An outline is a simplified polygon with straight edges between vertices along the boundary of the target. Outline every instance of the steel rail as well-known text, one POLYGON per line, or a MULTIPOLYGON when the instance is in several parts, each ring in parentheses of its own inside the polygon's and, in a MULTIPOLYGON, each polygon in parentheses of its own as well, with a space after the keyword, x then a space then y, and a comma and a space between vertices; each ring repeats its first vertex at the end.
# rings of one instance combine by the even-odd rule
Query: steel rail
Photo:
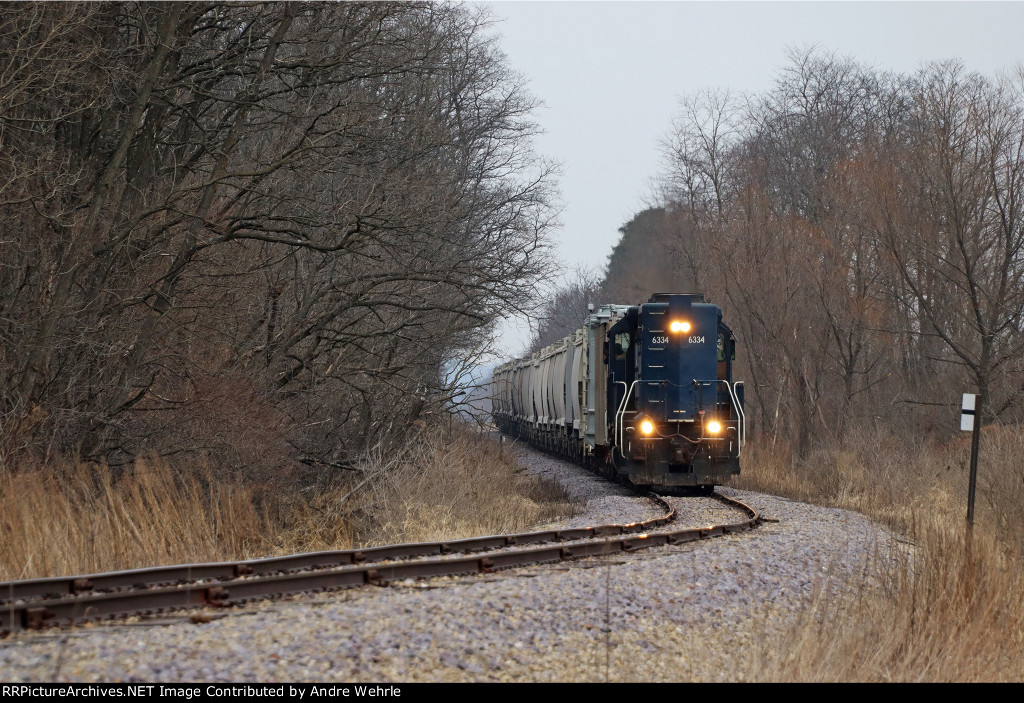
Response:
POLYGON ((604 525, 587 528, 552 530, 431 542, 408 543, 358 549, 321 551, 239 561, 174 565, 61 577, 51 577, 0 582, 0 608, 12 601, 47 598, 58 598, 90 592, 169 585, 202 580, 226 580, 251 575, 273 574, 306 569, 334 567, 355 564, 502 548, 514 545, 640 532, 655 526, 667 524, 675 519, 675 509, 659 496, 651 494, 650 498, 667 512, 657 517, 633 523, 604 525))
POLYGON ((675 519, 675 509, 659 496, 651 493, 648 497, 666 511, 658 517, 632 523, 603 525, 585 528, 540 531, 507 535, 498 535, 432 542, 407 543, 359 549, 323 551, 239 561, 175 565, 62 577, 54 577, 0 582, 0 608, 13 601, 58 598, 86 593, 171 585, 197 581, 229 580, 245 576, 277 574, 285 572, 359 564, 455 553, 497 549, 518 545, 642 532, 651 528, 669 523, 675 519))
MULTIPOLYGON (((576 541, 521 550, 442 559, 412 559, 405 561, 336 565, 331 564, 321 569, 284 573, 278 567, 274 572, 237 574, 224 581, 208 582, 194 581, 170 587, 147 587, 106 593, 89 592, 75 596, 33 601, 9 600, 0 607, 0 633, 67 625, 91 620, 138 615, 204 606, 224 607, 258 599, 345 588, 367 584, 383 585, 404 579, 462 575, 557 561, 625 552, 656 546, 693 541, 753 529, 763 520, 760 513, 741 501, 715 494, 719 500, 744 511, 749 519, 739 522, 648 534, 633 527, 643 524, 653 528, 671 521, 664 516, 639 523, 499 536, 424 544, 479 549, 496 548, 499 539, 507 540, 498 548, 532 543, 521 539, 542 535, 559 535, 556 539, 576 541), (596 539, 618 533, 615 539, 596 539)), ((399 548, 423 546, 411 543, 378 548, 377 555, 403 553, 399 548)), ((279 565, 292 557, 274 558, 279 565)), ((432 556, 435 552, 427 550, 418 556, 432 556)), ((101 577, 111 577, 115 574, 96 574, 101 577)), ((134 572, 115 572, 120 576, 134 572)), ((10 588, 19 582, 7 582, 10 588)))

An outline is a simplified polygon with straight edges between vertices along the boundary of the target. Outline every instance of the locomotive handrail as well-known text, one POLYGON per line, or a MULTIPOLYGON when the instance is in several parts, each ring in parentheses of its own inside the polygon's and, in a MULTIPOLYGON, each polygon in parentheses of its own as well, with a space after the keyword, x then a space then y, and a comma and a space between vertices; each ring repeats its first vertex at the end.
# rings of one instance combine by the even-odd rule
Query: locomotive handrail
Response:
MULTIPOLYGON (((622 421, 628 401, 632 394, 633 390, 638 383, 657 384, 663 383, 661 380, 643 379, 638 379, 633 381, 623 399, 616 414, 615 425, 615 434, 618 441, 617 446, 621 449, 624 445, 624 422, 622 421)), ((616 381, 616 384, 620 383, 625 386, 626 382, 616 381)))
MULTIPOLYGON (((624 423, 621 421, 625 411, 625 407, 633 391, 633 389, 639 381, 639 379, 634 381, 629 386, 622 400, 616 413, 614 433, 620 452, 621 452, 624 445, 624 423)), ((620 383, 626 387, 626 382, 616 380, 616 384, 620 383)))
POLYGON ((736 381, 732 383, 733 398, 735 403, 735 407, 738 409, 741 425, 741 435, 739 439, 739 445, 737 453, 737 458, 739 455, 743 444, 745 444, 746 438, 745 411, 741 402, 740 403, 738 393, 734 391, 738 385, 742 385, 744 381, 736 381))
POLYGON ((737 458, 741 455, 743 445, 745 444, 746 431, 745 430, 745 413, 740 403, 732 385, 727 380, 721 379, 706 380, 698 381, 695 378, 694 383, 708 384, 719 383, 724 384, 729 394, 733 407, 737 409, 738 430, 737 443, 737 458))

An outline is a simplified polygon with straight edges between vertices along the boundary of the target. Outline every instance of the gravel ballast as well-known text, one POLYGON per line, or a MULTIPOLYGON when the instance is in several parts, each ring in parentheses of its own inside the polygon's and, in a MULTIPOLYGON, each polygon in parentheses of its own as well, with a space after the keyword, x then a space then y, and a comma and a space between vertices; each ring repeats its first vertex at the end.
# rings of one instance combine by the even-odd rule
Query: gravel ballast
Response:
MULTIPOLYGON (((187 615, 129 625, 91 625, 64 632, 18 634, 0 643, 0 680, 11 681, 424 681, 632 681, 735 680, 752 646, 782 646, 776 635, 814 596, 859 584, 866 559, 894 547, 892 535, 859 514, 721 487, 720 493, 738 498, 775 520, 749 532, 676 546, 473 576, 414 581, 251 605, 205 623, 193 624, 187 615)), ((652 502, 550 457, 523 449, 523 460, 530 470, 559 480, 583 507, 578 515, 553 527, 583 526, 606 522, 630 522, 655 516, 661 512, 652 502)), ((709 498, 670 498, 679 515, 673 529, 741 519, 739 513, 709 498)))

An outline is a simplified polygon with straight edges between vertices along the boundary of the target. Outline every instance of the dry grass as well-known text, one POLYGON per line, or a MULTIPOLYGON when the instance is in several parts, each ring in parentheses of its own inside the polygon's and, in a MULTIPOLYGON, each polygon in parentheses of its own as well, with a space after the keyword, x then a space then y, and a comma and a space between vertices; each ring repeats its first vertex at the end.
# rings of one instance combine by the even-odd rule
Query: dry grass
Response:
POLYGON ((929 529, 920 533, 913 559, 883 566, 881 560, 873 564, 874 580, 866 580, 848 599, 815 598, 785 633, 767 638, 738 674, 744 680, 775 681, 1020 681, 1024 674, 1024 613, 1019 606, 1024 592, 1024 576, 1017 561, 1009 557, 1003 545, 977 533, 969 553, 960 537, 929 529))
POLYGON ((410 445, 392 457, 369 456, 360 475, 348 473, 315 491, 281 482, 272 486, 226 478, 216 471, 142 460, 129 469, 116 472, 107 467, 68 462, 0 475, 0 580, 76 574, 166 564, 232 560, 295 552, 350 548, 359 544, 451 538, 526 529, 574 510, 561 490, 523 472, 496 444, 457 428, 410 445))
MULTIPOLYGON (((966 514, 970 436, 966 433, 945 444, 876 431, 857 434, 844 443, 825 446, 803 459, 794 459, 785 446, 772 447, 768 442, 754 445, 745 457, 742 474, 732 485, 739 488, 765 492, 860 512, 907 534, 925 524, 940 529, 962 530, 966 514)), ((1024 427, 989 426, 982 434, 976 506, 976 522, 979 530, 992 532, 1009 547, 1024 548, 1024 427)))
POLYGON ((514 457, 491 438, 456 429, 458 442, 446 436, 422 435, 423 440, 412 443, 401 455, 388 457, 378 455, 369 464, 370 478, 359 501, 359 532, 369 544, 460 538, 527 531, 536 525, 574 514, 576 507, 559 484, 529 474, 515 462, 514 457))
POLYGON ((117 477, 108 467, 72 463, 0 477, 0 529, 5 537, 0 543, 0 579, 23 578, 122 569, 164 563, 182 563, 251 556, 268 552, 269 517, 259 510, 256 488, 215 482, 208 474, 194 473, 183 475, 162 461, 139 461, 132 469, 117 477))
POLYGON ((910 537, 916 545, 909 559, 875 558, 869 576, 848 599, 816 598, 781 639, 777 632, 738 675, 747 680, 786 681, 995 681, 1024 679, 1024 563, 1020 553, 1024 542, 1024 429, 1016 427, 992 427, 983 432, 975 529, 970 550, 964 545, 969 439, 959 437, 947 444, 915 443, 883 434, 859 436, 854 447, 829 447, 802 461, 791 460, 784 452, 752 451, 737 486, 858 511, 886 523, 910 537))

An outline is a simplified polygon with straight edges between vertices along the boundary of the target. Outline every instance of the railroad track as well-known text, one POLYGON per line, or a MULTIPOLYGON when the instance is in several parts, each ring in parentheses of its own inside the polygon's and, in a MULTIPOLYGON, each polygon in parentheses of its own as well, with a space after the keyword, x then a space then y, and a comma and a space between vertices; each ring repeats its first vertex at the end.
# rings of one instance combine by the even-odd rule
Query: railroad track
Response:
POLYGON ((391 545, 357 550, 337 550, 242 561, 170 566, 75 576, 0 582, 0 637, 17 631, 69 625, 96 620, 151 614, 200 607, 227 607, 255 600, 419 578, 485 573, 508 568, 610 554, 698 540, 753 529, 763 520, 757 510, 735 499, 716 494, 714 498, 743 512, 747 518, 733 523, 651 531, 672 524, 676 511, 662 498, 651 493, 650 499, 667 511, 660 516, 640 522, 443 541, 391 545))

